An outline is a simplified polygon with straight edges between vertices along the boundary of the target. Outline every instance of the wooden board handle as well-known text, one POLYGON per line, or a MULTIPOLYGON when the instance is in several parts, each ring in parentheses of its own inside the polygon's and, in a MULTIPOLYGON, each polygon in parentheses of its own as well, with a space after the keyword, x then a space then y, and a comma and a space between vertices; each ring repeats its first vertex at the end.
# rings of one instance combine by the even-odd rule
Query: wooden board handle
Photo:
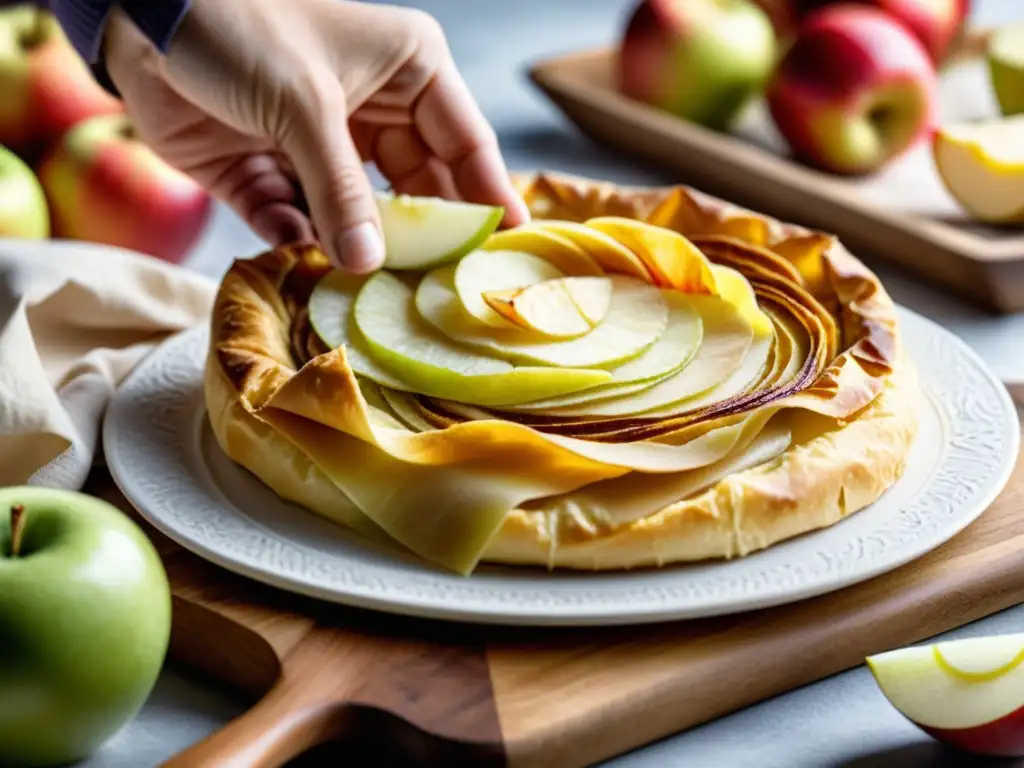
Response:
POLYGON ((344 639, 329 632, 313 631, 294 648, 282 665, 280 678, 267 694, 249 711, 234 720, 221 730, 164 763, 164 768, 277 768, 311 748, 335 739, 343 733, 350 708, 351 695, 366 683, 367 668, 339 662, 346 658, 344 639))
POLYGON ((294 680, 282 680, 256 706, 204 740, 164 763, 164 768, 278 768, 309 749, 337 738, 342 732, 347 705, 329 701, 305 701, 301 688, 294 680))

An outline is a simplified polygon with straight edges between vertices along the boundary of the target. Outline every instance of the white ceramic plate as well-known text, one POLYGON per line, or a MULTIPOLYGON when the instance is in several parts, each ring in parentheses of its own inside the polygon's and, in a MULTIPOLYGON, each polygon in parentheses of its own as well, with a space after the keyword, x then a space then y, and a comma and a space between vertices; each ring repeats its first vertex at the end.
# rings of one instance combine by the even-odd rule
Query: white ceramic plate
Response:
POLYGON ((832 527, 791 540, 742 559, 623 573, 579 574, 484 566, 468 578, 441 572, 393 549, 365 542, 361 537, 284 501, 221 452, 207 424, 201 387, 207 340, 206 329, 195 329, 170 339, 140 365, 115 397, 105 421, 104 440, 107 462, 119 488, 148 521, 184 547, 228 569, 280 588, 335 602, 405 614, 490 623, 548 625, 629 624, 718 615, 794 602, 860 582, 908 563, 950 539, 978 517, 1004 487, 1017 457, 1020 431, 1017 412, 1007 392, 974 353, 949 332, 916 314, 902 311, 903 333, 924 384, 920 431, 905 476, 879 502, 832 527))

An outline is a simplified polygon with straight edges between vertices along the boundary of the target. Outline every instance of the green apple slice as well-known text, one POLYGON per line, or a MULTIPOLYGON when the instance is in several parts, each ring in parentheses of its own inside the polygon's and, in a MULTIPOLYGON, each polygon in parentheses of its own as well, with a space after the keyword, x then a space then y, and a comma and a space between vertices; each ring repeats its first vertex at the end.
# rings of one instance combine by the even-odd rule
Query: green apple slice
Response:
POLYGON ((512 289, 520 289, 550 280, 555 280, 565 276, 563 272, 544 259, 525 252, 476 250, 470 253, 459 261, 455 268, 453 280, 457 297, 466 313, 485 325, 506 330, 515 324, 505 318, 486 301, 485 294, 512 289))
POLYGON ((484 356, 453 342, 420 318, 416 311, 413 291, 403 282, 387 272, 378 272, 366 281, 356 297, 354 312, 355 322, 375 359, 420 394, 484 406, 510 405, 580 390, 603 383, 612 376, 606 371, 544 367, 515 367, 509 362, 484 356))
POLYGON ((510 325, 507 329, 482 327, 466 315, 455 288, 455 269, 450 265, 432 270, 422 280, 416 292, 416 307, 421 316, 450 339, 512 361, 571 368, 607 367, 634 358, 658 340, 667 326, 668 308, 659 288, 635 279, 616 275, 607 277, 612 283, 612 295, 608 311, 603 320, 589 333, 570 340, 546 340, 510 325))
POLYGON ((310 324, 322 341, 331 348, 344 347, 348 364, 356 373, 382 386, 405 391, 411 391, 411 387, 375 361, 366 342, 354 321, 353 312, 356 296, 367 280, 368 276, 349 275, 339 271, 332 271, 320 280, 314 288, 307 304, 310 324))
POLYGON ((1024 23, 1015 23, 996 30, 990 40, 987 54, 991 83, 1002 114, 1008 116, 1024 113, 1024 23))
POLYGON ((713 391, 741 369, 749 353, 754 353, 749 366, 756 367, 755 374, 763 368, 771 347, 771 336, 766 337, 767 343, 755 347, 753 328, 731 304, 715 297, 691 296, 690 300, 699 308, 703 323, 703 336, 698 351, 688 363, 676 373, 635 394, 563 407, 536 409, 533 413, 563 417, 616 417, 648 413, 713 391))
POLYGON ((379 192, 375 196, 381 221, 386 254, 384 267, 393 270, 415 270, 426 269, 458 259, 481 245, 496 230, 504 215, 504 208, 426 197, 416 197, 379 192))
POLYGON ((552 338, 572 338, 590 332, 605 316, 610 305, 612 284, 606 277, 565 277, 540 283, 526 287, 485 292, 483 296, 489 306, 510 322, 529 331, 536 331, 552 338))
POLYGON ((664 290, 662 294, 669 308, 669 315, 666 329, 655 343, 637 357, 609 370, 613 377, 609 383, 578 393, 528 403, 510 410, 526 412, 565 407, 630 395, 640 392, 677 372, 691 360, 701 345, 704 322, 698 308, 688 295, 672 290, 664 290))

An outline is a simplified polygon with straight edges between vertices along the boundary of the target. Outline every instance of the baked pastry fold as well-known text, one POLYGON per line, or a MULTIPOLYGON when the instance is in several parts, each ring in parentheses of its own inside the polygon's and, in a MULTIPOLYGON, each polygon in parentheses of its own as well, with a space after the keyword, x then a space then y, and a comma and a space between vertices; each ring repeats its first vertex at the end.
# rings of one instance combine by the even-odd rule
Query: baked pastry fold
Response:
MULTIPOLYGON (((636 189, 549 173, 515 179, 537 222, 589 223, 642 257, 608 272, 682 293, 703 319, 704 353, 726 356, 730 340, 745 338, 744 355, 732 378, 739 383, 671 401, 685 382, 670 372, 630 394, 628 379, 599 403, 559 394, 525 403, 453 401, 406 386, 374 363, 358 333, 332 349, 310 323, 310 297, 332 270, 315 246, 283 247, 234 263, 222 280, 213 315, 204 391, 213 433, 226 454, 287 500, 458 573, 469 573, 481 562, 604 570, 741 556, 814 529, 828 526, 872 503, 902 475, 916 428, 917 379, 901 345, 895 306, 876 277, 832 236, 771 220, 684 187, 636 189), (658 229, 681 234, 715 267, 714 275, 676 269, 619 224, 622 219, 646 222, 659 245, 658 229), (754 293, 733 315, 721 311, 702 295, 717 277, 720 292, 730 272, 741 274, 754 293), (655 407, 630 411, 639 397, 655 407)), ((396 312, 414 311, 412 301, 395 278, 396 312)), ((592 237, 566 227, 567 236, 592 237)))

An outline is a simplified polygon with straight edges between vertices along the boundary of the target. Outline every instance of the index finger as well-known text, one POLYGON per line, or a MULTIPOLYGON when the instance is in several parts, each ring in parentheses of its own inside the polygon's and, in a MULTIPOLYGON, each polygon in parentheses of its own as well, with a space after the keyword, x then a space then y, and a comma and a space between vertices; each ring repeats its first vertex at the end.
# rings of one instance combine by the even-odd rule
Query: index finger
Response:
POLYGON ((505 208, 504 226, 514 226, 528 222, 530 215, 525 203, 512 184, 493 129, 487 121, 453 62, 449 59, 438 71, 424 90, 414 107, 413 120, 422 139, 431 152, 449 167, 455 183, 464 200, 483 204, 500 205, 505 208))

